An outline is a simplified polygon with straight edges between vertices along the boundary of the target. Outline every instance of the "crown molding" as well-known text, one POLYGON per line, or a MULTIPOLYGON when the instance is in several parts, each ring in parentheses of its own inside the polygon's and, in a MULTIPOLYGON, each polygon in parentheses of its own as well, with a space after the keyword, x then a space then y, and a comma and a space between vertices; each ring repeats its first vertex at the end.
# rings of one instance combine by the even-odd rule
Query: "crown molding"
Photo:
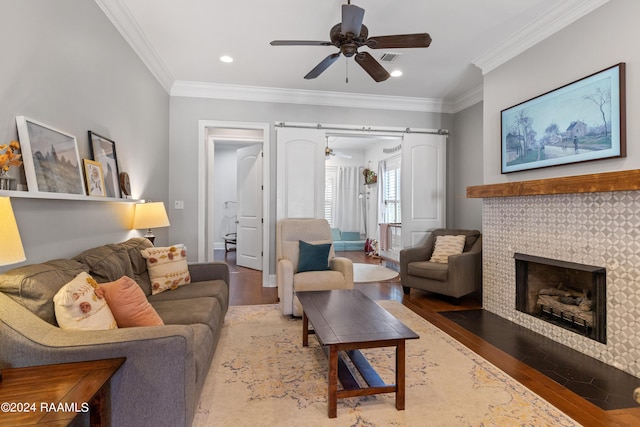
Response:
POLYGON ((219 84, 183 81, 176 81, 170 92, 170 96, 190 97, 265 102, 315 105, 340 107, 394 110, 422 112, 451 112, 452 106, 443 100, 436 99, 362 94, 322 91, 299 90, 253 86, 219 84))
POLYGON ((535 21, 523 28, 505 41, 487 53, 471 62, 481 69, 484 75, 538 43, 603 5, 609 2, 609 0, 563 0, 535 21))
POLYGON ((94 0, 139 57, 158 81, 168 94, 175 79, 147 38, 133 17, 130 11, 122 0, 94 0))
POLYGON ((316 105, 324 106, 395 110, 434 113, 456 113, 482 100, 482 87, 476 88, 453 100, 379 95, 272 88, 255 86, 233 85, 183 81, 176 81, 172 74, 139 26, 123 0, 94 0, 131 47, 170 96, 177 96, 218 99, 316 105))
POLYGON ((453 101, 452 106, 452 113, 456 113, 461 111, 478 103, 479 102, 483 101, 483 86, 482 84, 464 93, 453 101))

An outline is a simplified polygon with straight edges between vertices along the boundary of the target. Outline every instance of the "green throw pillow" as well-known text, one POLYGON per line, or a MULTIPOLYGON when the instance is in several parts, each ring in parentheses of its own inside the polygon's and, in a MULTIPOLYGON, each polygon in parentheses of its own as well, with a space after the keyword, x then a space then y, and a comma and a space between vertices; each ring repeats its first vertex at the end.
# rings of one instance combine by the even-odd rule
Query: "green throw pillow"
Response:
POLYGON ((328 259, 331 246, 331 243, 319 244, 314 245, 300 240, 299 243, 299 255, 298 272, 315 271, 322 271, 330 269, 328 259))

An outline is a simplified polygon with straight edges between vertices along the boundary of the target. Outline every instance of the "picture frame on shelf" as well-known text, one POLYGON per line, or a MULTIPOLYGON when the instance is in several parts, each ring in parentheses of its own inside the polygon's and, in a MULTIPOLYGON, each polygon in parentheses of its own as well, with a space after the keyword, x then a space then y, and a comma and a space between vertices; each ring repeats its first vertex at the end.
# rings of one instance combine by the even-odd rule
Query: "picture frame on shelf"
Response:
POLYGON ((626 113, 625 90, 625 63, 620 63, 501 111, 501 173, 506 173, 609 158, 626 157, 626 113))
POLYGON ((22 158, 27 184, 29 191, 86 195, 82 168, 76 139, 73 135, 24 116, 16 116, 16 123, 22 151, 22 158))
POLYGON ((105 197, 106 195, 103 171, 102 164, 98 162, 88 159, 83 159, 85 175, 86 188, 88 196, 94 196, 105 197))
POLYGON ((91 151, 93 160, 97 162, 101 163, 103 171, 105 192, 107 197, 122 198, 120 187, 119 178, 119 170, 117 160, 116 147, 114 141, 98 134, 92 131, 88 131, 91 151))

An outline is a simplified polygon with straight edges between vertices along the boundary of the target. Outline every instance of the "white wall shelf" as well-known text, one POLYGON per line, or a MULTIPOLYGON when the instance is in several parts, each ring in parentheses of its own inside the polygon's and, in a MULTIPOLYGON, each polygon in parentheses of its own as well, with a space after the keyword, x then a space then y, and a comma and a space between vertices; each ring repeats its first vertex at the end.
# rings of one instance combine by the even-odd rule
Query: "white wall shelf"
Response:
POLYGON ((18 191, 12 190, 2 190, 0 193, 0 197, 23 198, 39 199, 62 200, 89 201, 121 203, 136 203, 140 201, 139 199, 104 197, 91 196, 72 194, 44 192, 18 191))

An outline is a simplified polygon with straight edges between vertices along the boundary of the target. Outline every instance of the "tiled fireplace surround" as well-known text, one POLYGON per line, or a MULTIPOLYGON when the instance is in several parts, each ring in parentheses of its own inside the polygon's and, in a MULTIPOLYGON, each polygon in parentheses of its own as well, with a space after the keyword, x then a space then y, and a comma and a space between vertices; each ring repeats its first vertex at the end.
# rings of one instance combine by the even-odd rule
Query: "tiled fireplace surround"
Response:
POLYGON ((640 378, 640 191, 605 192, 483 198, 483 265, 484 271, 483 306, 487 310, 640 378), (607 343, 603 344, 515 310, 515 262, 513 256, 516 252, 537 256, 605 267, 607 272, 607 343))

